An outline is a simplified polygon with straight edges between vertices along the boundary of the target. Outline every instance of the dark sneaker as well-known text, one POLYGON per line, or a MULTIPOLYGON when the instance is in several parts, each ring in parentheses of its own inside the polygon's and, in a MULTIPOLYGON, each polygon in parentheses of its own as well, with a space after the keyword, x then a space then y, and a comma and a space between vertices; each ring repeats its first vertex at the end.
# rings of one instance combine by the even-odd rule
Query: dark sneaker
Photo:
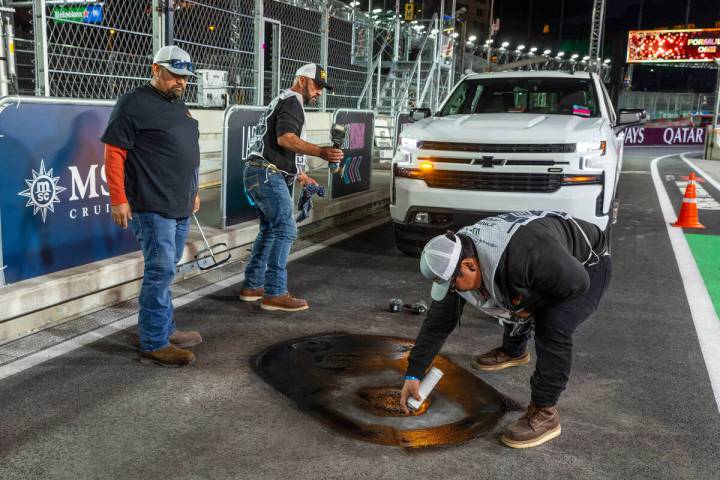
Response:
POLYGON ((240 291, 239 298, 241 301, 248 302, 254 302, 263 298, 264 292, 264 288, 262 287, 256 289, 252 289, 243 287, 240 291))
POLYGON ((554 438, 558 437, 561 433, 561 429, 558 412, 556 406, 546 407, 540 407, 529 404, 527 412, 508 428, 501 438, 502 443, 512 448, 529 448, 538 446, 554 438))
MULTIPOLYGON (((201 335, 195 331, 184 331, 176 330, 174 334, 169 337, 169 342, 174 345, 181 348, 188 348, 193 347, 203 342, 201 335)), ((130 336, 132 345, 138 349, 140 349, 140 339, 138 333, 131 333, 130 336)))
POLYGON ((530 362, 530 355, 527 351, 519 357, 512 357, 504 353, 501 348, 496 348, 488 352, 477 356, 473 362, 473 366, 478 369, 484 371, 495 371, 504 369, 509 367, 525 365, 530 362))
POLYGON ((282 295, 273 297, 264 296, 260 307, 265 310, 276 311, 275 310, 292 312, 296 311, 307 310, 309 306, 306 300, 296 298, 288 293, 282 295))
POLYGON ((165 367, 181 367, 193 364, 196 360, 195 356, 192 352, 180 348, 170 344, 169 346, 159 350, 151 352, 141 352, 140 357, 141 363, 148 364, 153 363, 165 367))
POLYGON ((176 330, 169 338, 170 343, 178 347, 183 348, 188 348, 193 347, 200 344, 203 340, 199 332, 195 331, 186 331, 176 330))

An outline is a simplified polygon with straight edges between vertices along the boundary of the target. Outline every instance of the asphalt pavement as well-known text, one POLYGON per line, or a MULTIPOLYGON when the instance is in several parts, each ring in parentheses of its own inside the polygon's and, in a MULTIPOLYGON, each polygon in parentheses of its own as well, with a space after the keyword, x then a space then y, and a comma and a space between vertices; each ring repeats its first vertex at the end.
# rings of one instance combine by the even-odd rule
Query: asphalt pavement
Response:
MULTIPOLYGON (((311 302, 311 310, 290 315, 268 312, 236 300, 237 285, 177 308, 175 318, 180 329, 199 329, 206 341, 195 349, 199 362, 185 369, 164 369, 141 365, 125 331, 107 337, 0 381, 0 479, 66 478, 71 479, 165 478, 202 479, 458 478, 677 479, 714 478, 720 470, 720 418, 649 170, 650 159, 675 152, 671 149, 627 149, 620 192, 620 219, 613 229, 613 279, 597 313, 577 330, 572 378, 559 404, 563 433, 559 438, 533 450, 512 450, 499 443, 498 436, 520 413, 510 412, 500 422, 495 430, 457 446, 413 450, 367 443, 343 436, 296 409, 292 403, 253 373, 249 358, 271 345, 290 339, 329 332, 415 338, 422 317, 385 311, 390 297, 429 302, 429 286, 419 274, 417 260, 395 250, 389 223, 294 261, 289 266, 290 290, 311 302)), ((442 353, 504 395, 524 405, 529 399, 529 380, 534 364, 493 373, 480 373, 469 367, 474 355, 500 345, 501 330, 496 323, 467 308, 461 327, 450 336, 442 353)))

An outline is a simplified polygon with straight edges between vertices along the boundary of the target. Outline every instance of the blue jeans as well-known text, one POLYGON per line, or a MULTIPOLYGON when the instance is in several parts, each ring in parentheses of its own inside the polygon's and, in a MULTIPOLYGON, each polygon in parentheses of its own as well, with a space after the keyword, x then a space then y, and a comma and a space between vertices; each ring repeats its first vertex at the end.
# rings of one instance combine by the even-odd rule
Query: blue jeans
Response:
POLYGON ((246 165, 244 172, 244 184, 246 192, 255 204, 258 217, 260 221, 260 229, 253 246, 252 252, 245 270, 244 287, 254 289, 265 287, 265 295, 272 297, 287 293, 287 259, 293 242, 297 236, 297 228, 293 213, 293 206, 289 188, 284 176, 269 169, 246 165))
POLYGON ((139 331, 141 351, 155 351, 169 346, 169 338, 175 331, 175 325, 170 287, 176 271, 176 266, 182 255, 189 225, 188 218, 178 219, 167 218, 155 213, 145 212, 134 212, 130 225, 142 248, 144 259, 144 275, 140 292, 139 331))

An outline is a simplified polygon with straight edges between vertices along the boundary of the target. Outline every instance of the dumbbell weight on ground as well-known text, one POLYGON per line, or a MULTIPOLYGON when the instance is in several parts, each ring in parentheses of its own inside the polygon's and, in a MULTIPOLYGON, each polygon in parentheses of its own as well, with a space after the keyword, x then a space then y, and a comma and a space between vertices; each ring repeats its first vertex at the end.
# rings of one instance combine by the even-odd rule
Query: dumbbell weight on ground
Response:
POLYGON ((428 311, 428 307, 426 303, 421 301, 413 304, 405 304, 401 299, 395 298, 391 298, 389 305, 389 312, 396 313, 403 309, 407 310, 414 314, 419 315, 424 314, 428 311))

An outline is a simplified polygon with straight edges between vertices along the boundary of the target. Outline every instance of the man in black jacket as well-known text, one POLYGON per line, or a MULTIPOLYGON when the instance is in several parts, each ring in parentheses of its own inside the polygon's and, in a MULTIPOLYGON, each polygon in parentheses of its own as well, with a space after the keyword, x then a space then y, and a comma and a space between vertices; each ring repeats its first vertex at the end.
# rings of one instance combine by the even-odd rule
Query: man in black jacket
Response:
POLYGON ((408 396, 419 397, 419 382, 459 320, 465 304, 469 303, 489 315, 497 318, 505 328, 502 346, 476 358, 476 366, 482 370, 496 370, 530 362, 526 346, 534 324, 537 362, 531 381, 531 402, 526 413, 503 434, 501 441, 512 448, 534 447, 560 435, 561 430, 556 404, 568 381, 572 357, 572 336, 577 326, 593 313, 608 285, 611 273, 608 237, 598 227, 560 212, 522 211, 486 218, 474 225, 433 238, 424 249, 421 260, 421 273, 433 282, 432 293, 433 301, 411 352, 401 397, 401 406, 407 411, 408 396))

